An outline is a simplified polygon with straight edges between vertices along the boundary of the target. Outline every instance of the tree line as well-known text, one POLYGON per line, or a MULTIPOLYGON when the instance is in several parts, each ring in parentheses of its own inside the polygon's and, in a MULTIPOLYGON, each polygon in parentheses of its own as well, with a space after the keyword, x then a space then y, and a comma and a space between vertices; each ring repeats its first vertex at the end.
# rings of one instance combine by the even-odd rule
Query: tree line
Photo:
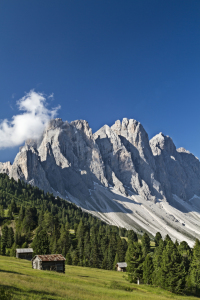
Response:
POLYGON ((32 247, 35 254, 47 254, 60 253, 67 259, 65 263, 80 266, 100 268, 108 270, 114 270, 117 262, 127 262, 127 278, 130 282, 147 284, 161 287, 175 293, 191 292, 198 293, 200 289, 200 243, 197 239, 193 249, 184 241, 179 244, 176 240, 175 244, 168 235, 163 239, 160 233, 156 234, 154 241, 155 246, 151 246, 151 240, 147 233, 144 233, 142 237, 137 234, 132 230, 128 230, 107 224, 95 217, 83 211, 75 205, 71 203, 55 197, 51 194, 45 193, 38 188, 19 180, 10 179, 6 174, 0 174, 0 220, 1 224, 0 251, 1 255, 15 256, 16 248, 21 248, 32 247))
POLYGON ((200 242, 197 238, 193 249, 190 248, 187 242, 183 241, 179 243, 175 240, 175 244, 168 235, 167 235, 163 241, 161 234, 158 232, 155 237, 155 248, 150 247, 150 238, 145 232, 142 238, 142 243, 134 242, 129 241, 126 256, 126 261, 128 265, 127 269, 128 273, 128 281, 136 283, 139 281, 146 284, 158 286, 174 293, 192 292, 193 293, 199 294, 200 288, 200 242))

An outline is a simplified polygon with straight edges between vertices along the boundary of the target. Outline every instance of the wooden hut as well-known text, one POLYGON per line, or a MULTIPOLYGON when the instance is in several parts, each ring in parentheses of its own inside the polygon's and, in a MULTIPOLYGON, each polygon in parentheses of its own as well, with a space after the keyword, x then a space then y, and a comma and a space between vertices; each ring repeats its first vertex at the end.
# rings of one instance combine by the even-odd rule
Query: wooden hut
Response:
POLYGON ((127 264, 126 262, 120 262, 116 264, 117 271, 126 272, 127 264))
POLYGON ((54 271, 61 272, 65 273, 65 261, 66 259, 60 254, 53 254, 51 255, 35 255, 32 259, 32 268, 34 269, 45 270, 49 270, 54 271))
POLYGON ((33 255, 33 249, 31 248, 23 248, 19 249, 16 249, 16 257, 22 259, 31 260, 33 255))

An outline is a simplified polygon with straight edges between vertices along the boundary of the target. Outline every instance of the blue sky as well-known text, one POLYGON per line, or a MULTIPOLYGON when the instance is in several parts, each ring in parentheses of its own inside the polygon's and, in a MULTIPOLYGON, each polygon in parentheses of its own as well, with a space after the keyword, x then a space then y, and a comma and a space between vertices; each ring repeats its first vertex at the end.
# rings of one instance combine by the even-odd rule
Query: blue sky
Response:
MULTIPOLYGON (((150 138, 160 132, 171 136, 177 148, 183 146, 200 158, 200 120, 199 116, 200 106, 200 1, 170 0, 125 0, 61 0, 57 1, 47 0, 8 0, 0 2, 0 120, 10 119, 19 112, 15 102, 32 89, 46 95, 54 93, 54 97, 49 99, 49 108, 61 105, 58 116, 64 120, 87 119, 94 132, 105 124, 112 125, 116 120, 124 117, 136 119, 142 123, 150 138)), ((0 151, 0 161, 13 160, 18 150, 18 146, 0 151)))

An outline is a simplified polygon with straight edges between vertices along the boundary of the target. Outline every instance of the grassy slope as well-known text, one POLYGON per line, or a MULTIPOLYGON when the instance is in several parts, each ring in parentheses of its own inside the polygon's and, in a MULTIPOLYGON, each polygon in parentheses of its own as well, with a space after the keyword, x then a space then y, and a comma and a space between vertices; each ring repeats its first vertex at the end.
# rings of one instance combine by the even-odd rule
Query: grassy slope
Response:
POLYGON ((0 285, 3 285, 13 291, 14 299, 63 299, 91 299, 93 300, 100 299, 104 300, 109 299, 125 299, 150 300, 181 299, 185 299, 189 300, 196 299, 195 297, 178 296, 163 290, 149 286, 143 285, 138 286, 127 282, 124 278, 124 274, 119 272, 110 271, 72 266, 66 266, 66 273, 63 274, 47 271, 32 270, 31 262, 14 258, 0 256, 0 285), (129 291, 124 290, 129 288, 129 291))

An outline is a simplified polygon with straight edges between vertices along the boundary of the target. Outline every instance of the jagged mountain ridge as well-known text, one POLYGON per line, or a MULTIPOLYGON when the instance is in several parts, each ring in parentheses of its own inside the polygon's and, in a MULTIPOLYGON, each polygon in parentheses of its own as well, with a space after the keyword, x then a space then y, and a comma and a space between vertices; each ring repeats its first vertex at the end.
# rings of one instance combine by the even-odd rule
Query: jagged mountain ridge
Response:
POLYGON ((80 120, 70 122, 64 122, 60 119, 51 120, 39 141, 28 140, 17 155, 13 164, 8 163, 0 163, 0 172, 6 172, 11 178, 23 180, 61 197, 78 205, 109 223, 128 228, 133 228, 138 231, 144 230, 153 235, 159 231, 164 235, 168 233, 173 239, 186 240, 191 245, 195 237, 200 238, 199 228, 200 224, 200 162, 194 155, 182 148, 176 149, 171 138, 160 133, 149 141, 148 135, 140 123, 132 119, 123 118, 122 122, 116 121, 114 125, 110 127, 106 125, 93 134, 91 129, 86 121, 80 120))

